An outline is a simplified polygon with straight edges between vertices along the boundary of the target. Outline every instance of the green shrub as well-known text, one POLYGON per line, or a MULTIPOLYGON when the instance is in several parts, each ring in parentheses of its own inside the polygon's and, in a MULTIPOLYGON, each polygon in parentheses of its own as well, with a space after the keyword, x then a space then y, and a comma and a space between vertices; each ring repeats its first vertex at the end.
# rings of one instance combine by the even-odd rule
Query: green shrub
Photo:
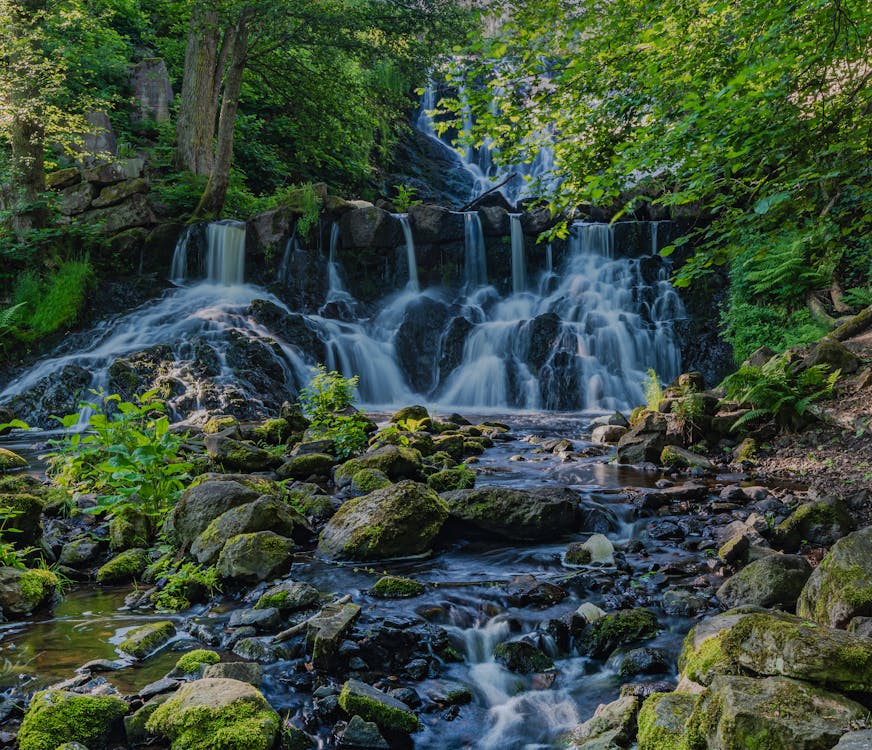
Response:
POLYGON ((660 403, 663 398, 663 390, 656 372, 650 367, 646 372, 647 377, 643 384, 643 391, 647 408, 653 411, 657 411, 660 403))
POLYGON ((725 337, 732 345, 736 362, 743 362, 758 348, 766 346, 778 352, 797 345, 801 346, 817 340, 827 333, 823 327, 813 321, 808 310, 804 308, 791 311, 784 305, 755 304, 734 298, 722 317, 725 337))
POLYGON ((354 401, 354 392, 358 383, 358 377, 346 378, 336 371, 328 372, 324 365, 318 365, 316 373, 308 385, 300 391, 299 402, 301 407, 311 423, 311 428, 323 438, 332 440, 337 458, 346 459, 361 451, 367 444, 367 430, 368 422, 362 414, 352 410, 354 401))

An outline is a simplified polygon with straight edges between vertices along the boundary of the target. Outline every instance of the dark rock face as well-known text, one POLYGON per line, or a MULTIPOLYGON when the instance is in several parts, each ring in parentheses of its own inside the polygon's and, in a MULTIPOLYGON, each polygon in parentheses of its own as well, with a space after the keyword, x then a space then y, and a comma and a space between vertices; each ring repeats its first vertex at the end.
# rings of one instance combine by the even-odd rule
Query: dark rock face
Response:
POLYGON ((13 413, 25 416, 31 426, 46 428, 58 426, 50 415, 64 415, 77 412, 79 403, 88 396, 87 390, 91 383, 91 374, 83 368, 75 365, 67 365, 60 370, 48 375, 31 388, 10 400, 9 407, 13 413))
POLYGON ((475 326, 465 317, 459 316, 452 319, 446 328, 442 340, 439 362, 439 376, 441 383, 445 381, 452 371, 462 363, 464 344, 469 334, 475 326))
POLYGON ((428 394, 436 384, 434 364, 437 360, 443 331, 449 312, 447 305, 427 297, 421 297, 407 308, 406 316, 397 333, 395 341, 399 362, 410 384, 415 391, 428 394))
POLYGON ((453 150, 440 141, 413 129, 398 144, 396 164, 402 165, 402 170, 388 176, 386 180, 389 184, 401 184, 415 188, 415 198, 428 202, 458 206, 465 204, 472 195, 473 181, 469 172, 463 168, 459 155, 453 150))
POLYGON ((409 208, 408 215, 411 228, 416 242, 423 244, 430 244, 464 240, 464 217, 462 213, 454 212, 437 205, 417 205, 409 208))
POLYGON ((170 118, 169 106, 173 99, 173 93, 167 69, 164 60, 160 58, 148 58, 134 65, 131 74, 131 82, 134 93, 137 118, 143 121, 165 122, 170 118))
POLYGON ((287 343, 291 344, 298 349, 301 355, 305 355, 317 361, 323 361, 326 357, 326 351, 324 343, 303 315, 295 313, 287 313, 275 304, 265 300, 254 300, 249 309, 249 313, 254 320, 261 324, 287 343))

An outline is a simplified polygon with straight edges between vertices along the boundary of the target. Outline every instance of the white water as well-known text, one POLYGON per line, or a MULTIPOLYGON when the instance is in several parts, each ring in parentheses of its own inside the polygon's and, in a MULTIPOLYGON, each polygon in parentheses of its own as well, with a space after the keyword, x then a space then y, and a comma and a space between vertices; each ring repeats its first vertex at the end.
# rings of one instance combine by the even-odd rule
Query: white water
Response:
POLYGON ((231 286, 244 283, 245 252, 246 231, 244 223, 226 221, 208 224, 207 229, 207 239, 206 278, 211 282, 231 286))
POLYGON ((512 271, 513 291, 516 295, 525 291, 527 287, 527 279, 526 256, 525 240, 522 227, 520 214, 509 214, 510 221, 511 243, 511 263, 512 271))
POLYGON ((401 224, 404 237, 404 242, 406 251, 409 279, 407 288, 412 291, 416 292, 420 290, 414 241, 407 213, 396 214, 401 224))
POLYGON ((478 212, 472 211, 464 213, 465 231, 464 246, 465 250, 464 261, 464 282, 468 291, 472 291, 479 287, 487 285, 487 270, 485 250, 485 243, 481 221, 478 212))

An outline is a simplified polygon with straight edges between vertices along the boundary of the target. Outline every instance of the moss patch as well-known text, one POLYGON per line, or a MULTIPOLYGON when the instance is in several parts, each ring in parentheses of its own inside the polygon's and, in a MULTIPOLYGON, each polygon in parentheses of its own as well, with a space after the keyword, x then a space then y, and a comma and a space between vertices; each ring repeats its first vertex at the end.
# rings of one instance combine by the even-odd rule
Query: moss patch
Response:
POLYGON ((414 580, 402 577, 386 576, 378 580, 371 590, 372 595, 381 598, 391 599, 398 598, 409 598, 421 595, 425 591, 425 587, 420 583, 414 580))
POLYGON ((209 665, 218 663, 220 659, 219 655, 214 651, 205 649, 196 649, 187 653, 180 657, 176 664, 176 668, 184 674, 192 674, 198 671, 202 665, 209 665))
POLYGON ((121 720, 127 710, 127 703, 118 697, 81 695, 64 691, 46 690, 35 695, 26 714, 18 736, 19 750, 54 750, 63 743, 74 741, 84 744, 91 750, 99 750, 107 746, 109 737, 120 730, 121 720))
POLYGON ((643 704, 638 715, 638 742, 639 750, 688 750, 686 727, 696 701, 693 695, 674 693, 655 693, 648 697, 643 704))
POLYGON ((391 481, 383 472, 377 469, 362 469, 354 474, 351 482, 353 491, 362 494, 366 494, 390 485, 391 481))
POLYGON ((19 579, 19 586, 22 597, 28 608, 32 610, 52 598, 60 583, 56 574, 49 570, 43 569, 31 569, 24 572, 19 579))
POLYGON ((364 684, 354 680, 350 680, 345 683, 338 699, 339 704, 346 713, 352 716, 357 715, 365 720, 376 723, 380 728, 405 732, 415 732, 419 727, 419 722, 417 716, 409 710, 401 708, 401 703, 364 684))
POLYGON ((123 552, 110 560, 97 571, 96 578, 97 582, 109 584, 129 582, 142 575, 149 563, 149 556, 147 550, 140 548, 134 548, 123 552))
POLYGON ((623 610, 603 617, 588 625, 582 636, 582 646, 587 653, 594 658, 604 658, 621 645, 625 645, 655 636, 660 629, 656 615, 649 610, 642 608, 630 610, 623 610))
POLYGON ((123 652, 138 659, 142 659, 165 643, 175 635, 175 628, 172 622, 168 621, 151 623, 135 628, 127 633, 124 641, 119 645, 119 649, 123 652))

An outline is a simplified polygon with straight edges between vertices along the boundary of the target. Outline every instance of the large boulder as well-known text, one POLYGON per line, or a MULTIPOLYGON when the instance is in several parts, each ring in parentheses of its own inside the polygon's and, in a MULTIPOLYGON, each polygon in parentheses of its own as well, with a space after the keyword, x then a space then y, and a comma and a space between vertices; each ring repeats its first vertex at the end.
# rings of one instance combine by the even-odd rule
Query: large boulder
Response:
POLYGON ((443 500, 430 488, 412 481, 404 481, 360 497, 347 501, 328 522, 321 535, 318 547, 319 552, 329 557, 360 560, 375 560, 419 554, 428 550, 448 517, 448 510, 443 500))
POLYGON ((660 628, 657 616, 650 610, 643 608, 622 610, 602 616, 587 624, 577 639, 579 649, 585 654, 598 659, 606 658, 617 648, 653 637, 659 632, 660 628))
POLYGON ((334 479, 340 487, 350 484, 355 474, 364 469, 371 469, 380 471, 392 481, 397 481, 405 479, 422 480, 423 476, 421 471, 422 459, 420 452, 414 449, 401 446, 386 445, 372 449, 358 457, 347 461, 336 469, 334 473, 334 479))
POLYGON ((398 246, 402 241, 402 231, 399 220, 388 212, 374 206, 369 205, 344 213, 339 224, 344 248, 371 248, 378 247, 385 248, 398 246))
POLYGON ((51 571, 42 569, 24 570, 11 567, 0 567, 0 608, 3 612, 16 615, 26 614, 51 601, 55 593, 59 583, 57 576, 51 571))
POLYGON ((169 518, 169 527, 176 542, 181 546, 190 545, 209 525, 216 518, 232 508, 255 501, 259 496, 258 492, 235 481, 216 480, 204 482, 185 491, 169 518))
POLYGON ((810 543, 817 546, 830 546, 855 528, 850 512, 840 499, 830 496, 800 505, 795 511, 776 528, 776 538, 781 548, 790 551, 795 551, 804 543, 810 543))
POLYGON ((217 565, 218 572, 223 578, 247 581, 261 581, 273 578, 289 569, 291 565, 293 552, 296 546, 292 540, 271 531, 261 531, 240 534, 229 539, 224 545, 218 558, 217 565))
POLYGON ((146 726, 150 732, 170 737, 173 750, 268 750, 273 747, 280 724, 279 717, 259 691, 248 683, 232 679, 204 678, 184 685, 167 701, 158 707, 149 719, 146 726))
POLYGON ((637 735, 639 750, 669 750, 682 748, 687 723, 692 713, 696 700, 696 695, 673 692, 671 693, 655 693, 646 698, 638 714, 638 731, 637 735))
POLYGON ((433 363, 439 355, 442 336, 449 314, 449 308, 443 303, 423 295, 407 307, 404 318, 395 336, 395 346, 399 363, 414 391, 427 394, 435 385, 435 370, 433 363))
POLYGON ((720 675, 714 679, 709 689, 697 703, 689 722, 689 734, 695 739, 694 747, 704 747, 708 750, 736 750, 740 748, 782 748, 786 750, 830 750, 843 734, 865 722, 868 712, 863 706, 837 693, 830 692, 799 681, 781 677, 771 677, 764 679, 720 675))
POLYGON ((647 462, 658 463, 663 449, 669 442, 667 437, 668 425, 667 419, 661 414, 646 410, 628 432, 621 437, 617 446, 617 461, 621 464, 639 464, 647 462))
POLYGON ((790 677, 844 691, 872 693, 872 639, 838 630, 820 626, 786 613, 747 608, 727 612, 699 623, 687 635, 679 661, 680 672, 691 680, 706 685, 718 674, 749 674, 790 677))
POLYGON ((116 234, 131 227, 148 226, 155 223, 155 217, 148 199, 143 194, 135 193, 122 203, 102 208, 95 208, 81 214, 81 221, 100 224, 103 232, 108 235, 116 234))
POLYGON ((566 746, 572 750, 616 750, 630 746, 636 734, 637 721, 636 717, 639 706, 639 698, 635 696, 624 696, 611 703, 598 706, 592 718, 572 730, 566 746))
POLYGON ((467 490, 459 490, 444 494, 452 520, 502 538, 526 541, 553 539, 571 532, 576 528, 578 498, 572 491, 561 488, 543 488, 531 491, 492 486, 467 490))
POLYGON ((802 556, 772 554, 750 563, 722 585, 717 592, 717 597, 721 604, 728 609, 743 605, 754 605, 767 608, 794 609, 798 598, 812 571, 811 567, 802 556))
POLYGON ((58 690, 46 690, 36 694, 30 704, 18 735, 18 746, 20 750, 54 750, 65 743, 78 742, 92 750, 101 750, 108 747, 123 736, 123 717, 127 710, 127 703, 119 697, 108 695, 93 696, 58 690))
POLYGON ((173 101, 173 93, 166 65, 162 58, 146 58, 135 64, 131 71, 131 82, 136 108, 136 118, 142 121, 164 122, 170 119, 170 106, 173 101))
POLYGON ((308 525, 303 517, 282 501, 270 496, 262 496, 256 501, 230 509, 214 520, 208 526, 196 539, 191 547, 191 555, 195 557, 200 564, 213 565, 227 541, 240 534, 264 531, 272 531, 286 538, 302 537, 308 533, 308 525))
POLYGON ((111 185, 103 188, 91 204, 95 208, 103 208, 115 205, 120 203, 134 195, 146 193, 149 191, 149 183, 143 178, 136 178, 111 185))
POLYGON ((872 526, 850 534, 835 543, 821 563, 814 571, 802 591, 797 604, 797 613, 801 616, 831 627, 844 628, 856 616, 872 616, 872 526))
POLYGON ((464 240, 465 222, 464 213, 454 212, 439 205, 421 204, 409 207, 408 213, 410 226, 416 241, 422 244, 435 244, 460 241, 464 240))

